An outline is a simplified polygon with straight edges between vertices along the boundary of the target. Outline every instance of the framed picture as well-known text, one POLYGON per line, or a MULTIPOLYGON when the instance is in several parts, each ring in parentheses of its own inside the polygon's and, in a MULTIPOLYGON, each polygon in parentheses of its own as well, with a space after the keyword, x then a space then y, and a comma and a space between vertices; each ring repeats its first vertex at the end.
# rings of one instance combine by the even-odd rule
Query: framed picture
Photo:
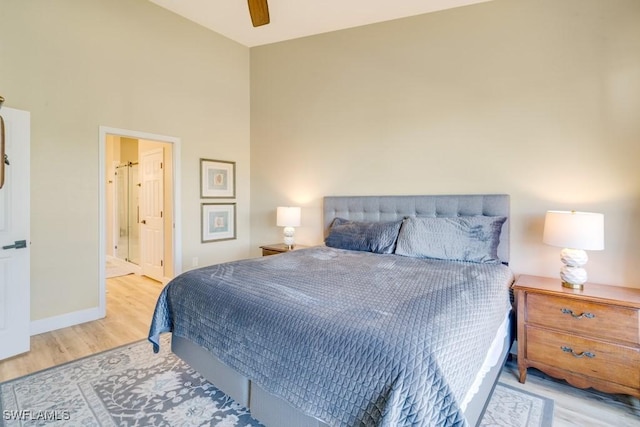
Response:
POLYGON ((202 235, 201 239, 202 243, 216 241, 236 239, 236 203, 202 203, 201 207, 202 209, 202 235))
POLYGON ((216 160, 204 159, 200 159, 201 173, 201 198, 235 198, 235 162, 216 160))

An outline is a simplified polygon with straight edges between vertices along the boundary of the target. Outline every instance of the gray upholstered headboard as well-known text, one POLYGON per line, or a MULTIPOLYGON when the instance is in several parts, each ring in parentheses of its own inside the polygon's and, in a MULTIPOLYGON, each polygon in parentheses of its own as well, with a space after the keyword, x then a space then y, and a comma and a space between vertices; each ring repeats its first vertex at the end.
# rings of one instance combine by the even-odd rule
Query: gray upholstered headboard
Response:
POLYGON ((509 225, 510 203, 509 195, 427 195, 405 196, 329 196, 324 198, 323 209, 324 235, 327 236, 329 227, 335 217, 358 221, 391 221, 410 216, 451 217, 480 215, 489 216, 503 216, 508 217, 502 229, 498 251, 498 255, 503 263, 509 263, 509 225))

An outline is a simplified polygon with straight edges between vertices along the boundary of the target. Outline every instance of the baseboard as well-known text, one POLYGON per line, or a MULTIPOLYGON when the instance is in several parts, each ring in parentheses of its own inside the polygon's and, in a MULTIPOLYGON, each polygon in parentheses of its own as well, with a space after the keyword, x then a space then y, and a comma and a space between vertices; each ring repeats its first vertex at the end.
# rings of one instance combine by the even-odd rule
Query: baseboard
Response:
POLYGON ((87 309, 42 319, 31 321, 30 326, 30 332, 31 336, 64 328, 91 321, 100 319, 105 317, 105 313, 102 313, 98 306, 93 308, 87 309))

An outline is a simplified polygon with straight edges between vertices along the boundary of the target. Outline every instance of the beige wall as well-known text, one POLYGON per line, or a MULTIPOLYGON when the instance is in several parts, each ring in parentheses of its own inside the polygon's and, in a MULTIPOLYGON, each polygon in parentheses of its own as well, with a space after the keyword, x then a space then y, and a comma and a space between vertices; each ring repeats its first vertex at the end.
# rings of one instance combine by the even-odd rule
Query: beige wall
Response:
POLYGON ((249 241, 249 49, 179 17, 144 0, 1 0, 0 5, 0 91, 6 99, 5 106, 31 111, 31 272, 32 320, 38 320, 98 307, 99 261, 98 201, 99 125, 181 138, 181 178, 183 268, 191 268, 191 258, 198 256, 201 265, 247 256, 249 241), (200 244, 199 159, 203 157, 237 161, 238 240, 200 244))
POLYGON ((497 0, 487 3, 255 48, 251 49, 251 229, 252 255, 258 255, 258 245, 281 241, 281 230, 275 226, 275 207, 292 204, 303 206, 302 226, 296 232, 298 243, 321 243, 321 197, 326 195, 389 194, 506 193, 512 195, 512 266, 515 272, 557 276, 560 249, 541 243, 544 212, 550 209, 573 209, 605 213, 605 251, 589 253, 588 269, 591 281, 640 287, 640 167, 640 3, 636 0, 497 0))
POLYGON ((640 258, 640 174, 636 165, 640 150, 640 5, 636 0, 499 0, 464 8, 248 49, 143 0, 3 0, 0 4, 0 90, 6 106, 31 111, 31 272, 32 320, 41 320, 98 306, 98 241, 98 130, 101 125, 181 138, 182 267, 188 269, 196 256, 202 265, 259 254, 258 245, 280 241, 282 231, 275 226, 275 206, 294 203, 303 206, 303 226, 297 230, 298 242, 312 244, 321 242, 321 197, 325 195, 460 193, 495 192, 512 194, 512 265, 516 273, 557 274, 559 250, 541 244, 542 220, 546 209, 577 209, 603 212, 606 216, 606 251, 590 253, 589 272, 593 281, 640 286, 640 272, 634 263, 640 258), (199 157, 237 161, 238 240, 200 244, 199 157))

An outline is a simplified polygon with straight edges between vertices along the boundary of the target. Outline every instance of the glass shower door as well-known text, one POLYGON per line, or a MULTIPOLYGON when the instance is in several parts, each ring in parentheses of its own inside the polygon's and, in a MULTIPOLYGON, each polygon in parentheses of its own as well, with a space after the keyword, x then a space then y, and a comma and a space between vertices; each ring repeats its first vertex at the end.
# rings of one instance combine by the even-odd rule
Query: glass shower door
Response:
POLYGON ((118 234, 117 238, 116 253, 117 258, 136 264, 140 263, 139 234, 139 190, 138 163, 130 163, 118 166, 116 174, 116 229, 118 234))

